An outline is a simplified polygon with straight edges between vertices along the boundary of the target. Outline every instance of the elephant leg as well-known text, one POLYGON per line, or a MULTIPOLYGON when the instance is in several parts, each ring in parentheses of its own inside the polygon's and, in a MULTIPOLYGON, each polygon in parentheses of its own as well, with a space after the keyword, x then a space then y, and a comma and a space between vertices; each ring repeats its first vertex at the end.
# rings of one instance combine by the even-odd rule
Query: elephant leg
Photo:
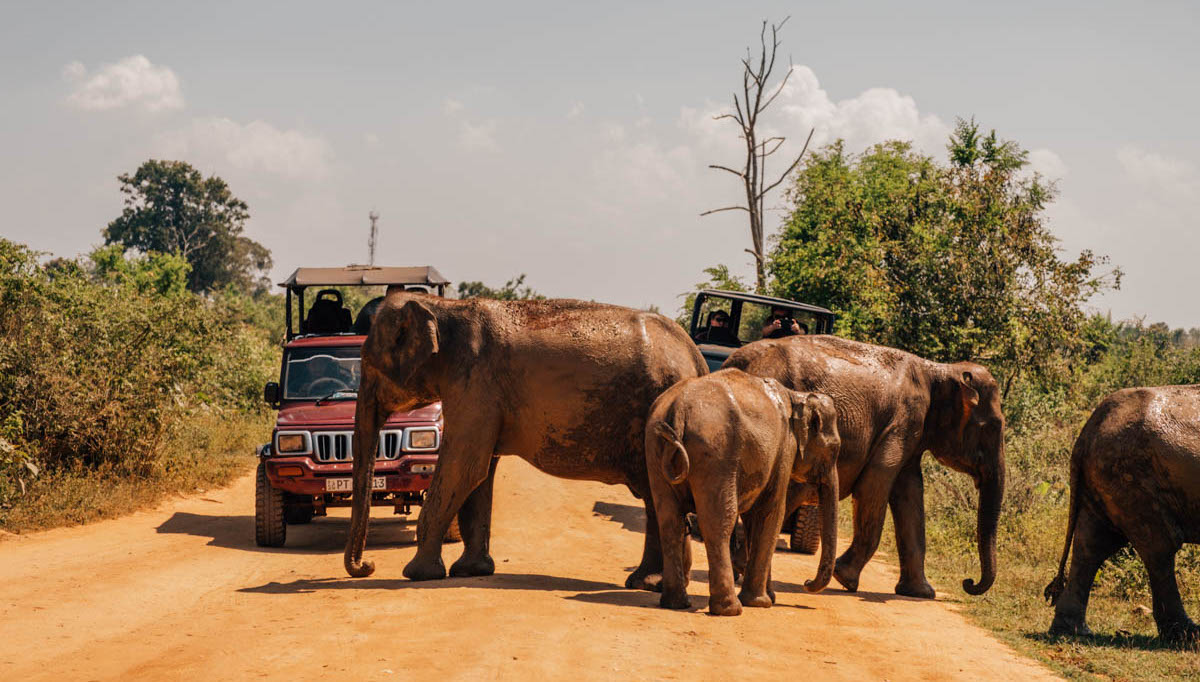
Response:
POLYGON ((643 495, 639 495, 643 500, 646 513, 646 525, 642 558, 638 567, 627 577, 625 585, 626 589, 637 589, 651 591, 662 591, 661 574, 663 570, 663 549, 661 545, 659 524, 655 510, 655 503, 648 488, 643 495))
POLYGON ((499 458, 493 455, 486 479, 468 496, 458 512, 458 518, 464 544, 463 554, 450 568, 449 574, 454 577, 493 575, 495 568, 494 561, 490 555, 490 527, 492 512, 494 479, 499 458))
POLYGON ((850 546, 835 562, 834 577, 849 592, 857 591, 861 571, 877 550, 882 534, 891 485, 895 474, 884 466, 876 469, 869 469, 862 474, 854 489, 853 498, 854 532, 850 546))
POLYGON ((709 612, 713 615, 737 616, 742 612, 742 605, 736 596, 730 548, 730 540, 737 517, 737 502, 733 485, 721 485, 718 490, 696 496, 697 515, 707 552, 709 573, 709 612))
POLYGON ((1090 592, 1097 572, 1103 563, 1126 543, 1126 539, 1105 519, 1099 516, 1086 504, 1081 504, 1072 545, 1072 556, 1065 587, 1057 601, 1055 615, 1049 630, 1050 634, 1091 635, 1086 623, 1086 613, 1090 592))
POLYGON ((757 501, 754 510, 746 516, 746 542, 748 546, 748 558, 746 571, 739 599, 742 604, 749 607, 770 607, 774 601, 770 591, 770 575, 771 563, 784 514, 782 490, 777 489, 757 501))
POLYGON ((445 438, 434 477, 418 519, 417 531, 418 547, 416 554, 403 570, 403 576, 415 581, 445 578, 446 572, 441 555, 444 535, 452 520, 471 494, 489 476, 497 428, 482 428, 476 424, 456 425, 445 438))
POLYGON ((684 515, 676 491, 664 484, 653 496, 662 548, 662 557, 663 561, 660 606, 669 609, 685 609, 691 605, 686 590, 690 568, 690 549, 684 521, 684 515))
POLYGON ((923 478, 920 467, 920 458, 914 458, 903 467, 894 481, 889 499, 889 506, 892 513, 900 565, 900 578, 895 588, 896 595, 933 599, 936 592, 926 579, 925 572, 926 539, 923 488, 923 478))
POLYGON ((1144 532, 1131 537, 1131 543, 1147 569, 1152 594, 1153 614, 1160 637, 1165 640, 1192 643, 1200 641, 1200 629, 1187 615, 1179 592, 1175 567, 1175 557, 1181 545, 1163 533, 1144 532))

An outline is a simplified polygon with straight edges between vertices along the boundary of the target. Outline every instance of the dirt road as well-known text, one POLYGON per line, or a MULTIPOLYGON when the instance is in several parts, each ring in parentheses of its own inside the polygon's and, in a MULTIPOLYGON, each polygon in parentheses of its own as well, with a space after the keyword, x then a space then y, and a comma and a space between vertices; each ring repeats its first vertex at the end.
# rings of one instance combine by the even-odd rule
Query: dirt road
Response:
MULTIPOLYGON (((496 492, 493 549, 498 571, 493 577, 410 583, 400 575, 413 550, 413 520, 377 513, 367 553, 379 566, 372 578, 353 580, 343 573, 341 552, 349 520, 344 515, 289 529, 288 548, 266 551, 253 545, 253 479, 245 476, 228 489, 168 503, 157 510, 94 525, 0 540, 0 680, 265 679, 399 679, 418 671, 452 679, 718 679, 734 671, 773 679, 806 675, 813 679, 1037 679, 1051 676, 967 623, 946 605, 896 597, 890 557, 878 557, 864 573, 860 592, 852 595, 834 587, 814 596, 799 587, 814 571, 814 558, 779 552, 773 565, 779 604, 768 610, 748 610, 738 619, 706 616, 705 554, 696 544, 692 612, 661 611, 656 596, 620 587, 641 552, 642 513, 624 488, 549 478, 513 457, 500 464, 496 492)), ((460 545, 448 545, 447 565, 460 553, 460 545)))

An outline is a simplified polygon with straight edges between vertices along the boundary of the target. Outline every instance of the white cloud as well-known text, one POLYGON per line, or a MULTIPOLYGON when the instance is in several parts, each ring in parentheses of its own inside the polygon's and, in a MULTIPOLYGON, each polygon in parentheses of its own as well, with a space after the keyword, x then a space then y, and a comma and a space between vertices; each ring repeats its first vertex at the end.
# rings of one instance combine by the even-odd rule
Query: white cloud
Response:
POLYGON ((577 118, 583 114, 586 109, 582 101, 576 101, 567 112, 567 119, 573 119, 577 118))
POLYGON ((1200 203, 1200 172, 1194 164, 1184 160, 1172 158, 1146 151, 1135 146, 1125 146, 1117 151, 1117 160, 1135 185, 1145 193, 1173 202, 1200 203))
POLYGON ((1059 180, 1067 175, 1067 165, 1057 154, 1050 150, 1042 148, 1029 151, 1029 169, 1040 174, 1050 180, 1059 180))
POLYGON ((485 121, 477 125, 464 120, 461 123, 458 141, 461 147, 469 151, 487 151, 492 152, 499 151, 500 147, 495 138, 497 127, 496 121, 491 120, 485 121))
POLYGON ((152 112, 182 108, 184 104, 178 77, 169 67, 153 64, 144 55, 133 55, 112 64, 105 64, 89 75, 85 66, 79 62, 71 62, 63 67, 63 77, 75 86, 66 100, 70 105, 83 110, 96 111, 133 107, 152 112))
POLYGON ((263 121, 253 121, 244 125, 226 118, 195 119, 186 129, 158 135, 157 142, 161 152, 170 156, 227 163, 238 169, 265 172, 294 179, 320 179, 328 174, 333 154, 329 145, 323 138, 296 130, 281 130, 263 121))
POLYGON ((376 133, 368 132, 363 135, 364 144, 368 147, 373 148, 378 147, 381 141, 380 137, 376 133))
POLYGON ((454 99, 447 99, 444 103, 443 108, 445 115, 455 115, 463 110, 464 106, 462 102, 454 99))

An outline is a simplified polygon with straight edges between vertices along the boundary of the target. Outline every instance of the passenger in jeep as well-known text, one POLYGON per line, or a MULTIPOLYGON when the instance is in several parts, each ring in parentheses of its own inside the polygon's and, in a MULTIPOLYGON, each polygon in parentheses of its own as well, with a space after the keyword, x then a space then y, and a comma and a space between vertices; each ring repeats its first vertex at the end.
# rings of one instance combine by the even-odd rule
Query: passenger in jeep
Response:
MULTIPOLYGON (((406 290, 404 285, 389 285, 386 290, 383 296, 376 297, 367 302, 358 313, 353 326, 353 333, 367 336, 373 319, 379 307, 386 298, 388 296, 394 293, 406 290)), ((412 287, 412 291, 419 291, 427 294, 427 290, 422 287, 412 287)))
POLYGON ((792 311, 785 308, 773 307, 769 318, 762 330, 762 338, 776 339, 794 335, 807 334, 807 327, 799 324, 792 317, 792 311))
POLYGON ((695 335, 694 340, 699 343, 737 344, 738 340, 733 334, 728 313, 722 310, 711 311, 708 317, 706 327, 695 335))

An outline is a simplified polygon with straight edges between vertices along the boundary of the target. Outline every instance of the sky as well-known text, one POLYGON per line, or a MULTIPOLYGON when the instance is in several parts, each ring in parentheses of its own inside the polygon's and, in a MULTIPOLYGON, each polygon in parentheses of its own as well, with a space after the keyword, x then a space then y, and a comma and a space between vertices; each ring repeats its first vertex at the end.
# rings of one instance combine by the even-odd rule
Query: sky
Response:
MULTIPOLYGON (((1125 271, 1121 289, 1091 301, 1095 311, 1184 327, 1200 326, 1195 264, 1200 253, 1200 136, 1195 120, 1200 107, 1200 5, 1186 2, 695 2, 288 3, 3 3, 0 10, 0 200, 6 208, 0 235, 58 256, 77 256, 102 242, 101 231, 123 208, 117 178, 149 158, 181 159, 225 179, 251 209, 245 233, 273 251, 275 282, 300 266, 335 266, 366 261, 369 211, 380 213, 379 265, 434 265, 449 278, 500 284, 520 273, 541 293, 675 311, 707 267, 721 263, 752 280, 748 223, 742 213, 699 214, 738 201, 738 180, 706 166, 739 164, 737 131, 712 117, 728 109, 746 47, 757 43, 761 21, 789 19, 782 32, 781 67, 792 75, 764 125, 790 139, 780 156, 795 152, 811 128, 817 146, 842 138, 853 152, 887 139, 906 139, 941 159, 955 117, 969 117, 1029 150, 1033 169, 1057 181, 1060 194, 1047 215, 1067 259, 1089 248, 1125 271)), ((768 231, 776 231, 786 202, 779 193, 769 199, 768 231)))

